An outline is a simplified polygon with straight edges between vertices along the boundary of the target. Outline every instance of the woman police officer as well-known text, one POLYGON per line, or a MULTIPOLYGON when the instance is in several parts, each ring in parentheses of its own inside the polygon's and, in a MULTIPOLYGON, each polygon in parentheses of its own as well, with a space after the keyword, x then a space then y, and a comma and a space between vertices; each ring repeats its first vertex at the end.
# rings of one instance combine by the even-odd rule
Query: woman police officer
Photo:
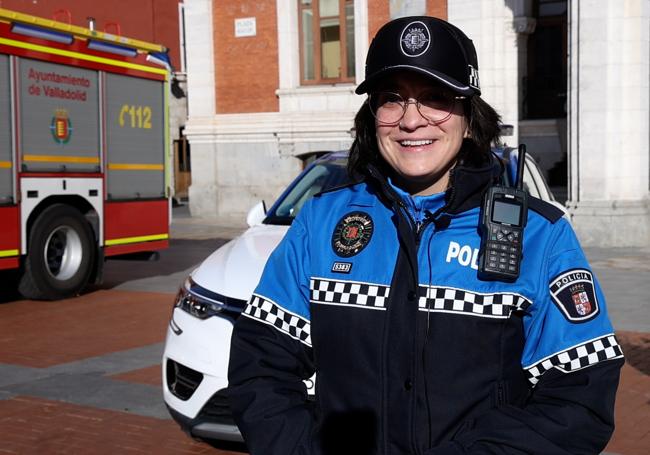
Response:
POLYGON ((498 180, 502 169, 490 152, 490 145, 498 136, 498 114, 480 98, 476 52, 471 41, 458 28, 432 17, 406 17, 389 22, 380 29, 367 52, 366 78, 356 91, 369 96, 355 117, 356 135, 348 166, 360 182, 319 194, 306 203, 268 262, 260 282, 233 332, 229 372, 231 409, 252 454, 260 454, 555 454, 598 453, 606 444, 613 429, 613 405, 623 356, 606 313, 604 298, 568 222, 552 206, 530 198, 520 277, 514 283, 479 279, 474 258, 480 245, 479 224, 480 203, 487 188, 498 180), (309 403, 302 380, 317 372, 316 403, 309 403))

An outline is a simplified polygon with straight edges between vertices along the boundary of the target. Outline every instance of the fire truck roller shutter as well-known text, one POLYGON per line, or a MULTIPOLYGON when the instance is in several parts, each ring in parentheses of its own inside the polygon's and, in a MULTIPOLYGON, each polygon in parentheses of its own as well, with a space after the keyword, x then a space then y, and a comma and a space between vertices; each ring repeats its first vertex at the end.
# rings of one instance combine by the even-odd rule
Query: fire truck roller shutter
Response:
POLYGON ((30 231, 28 242, 28 253, 25 259, 24 272, 19 284, 18 290, 27 299, 54 300, 72 296, 80 292, 88 282, 92 272, 96 253, 95 241, 90 225, 84 218, 80 211, 71 206, 62 204, 54 204, 45 209, 35 220, 30 231))
POLYGON ((11 131, 12 133, 11 118, 10 83, 9 59, 8 55, 0 54, 0 205, 9 204, 13 202, 13 177, 12 150, 11 131))
POLYGON ((107 153, 107 194, 109 200, 153 198, 165 198, 165 185, 164 162, 165 157, 164 98, 164 82, 108 73, 106 77, 106 131, 107 153))
POLYGON ((100 145, 98 71, 22 58, 18 60, 19 68, 21 133, 20 134, 22 169, 29 172, 100 172, 100 145))

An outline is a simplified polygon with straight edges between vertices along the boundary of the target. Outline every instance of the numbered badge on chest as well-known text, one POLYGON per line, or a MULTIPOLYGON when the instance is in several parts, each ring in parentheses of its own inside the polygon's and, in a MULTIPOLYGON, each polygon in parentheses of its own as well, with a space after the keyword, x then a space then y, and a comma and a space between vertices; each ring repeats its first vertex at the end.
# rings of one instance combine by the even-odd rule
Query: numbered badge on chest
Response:
POLYGON ((350 257, 355 255, 362 251, 369 243, 373 233, 373 222, 371 216, 364 212, 352 212, 345 215, 337 224, 332 237, 332 246, 335 253, 341 257, 350 257))

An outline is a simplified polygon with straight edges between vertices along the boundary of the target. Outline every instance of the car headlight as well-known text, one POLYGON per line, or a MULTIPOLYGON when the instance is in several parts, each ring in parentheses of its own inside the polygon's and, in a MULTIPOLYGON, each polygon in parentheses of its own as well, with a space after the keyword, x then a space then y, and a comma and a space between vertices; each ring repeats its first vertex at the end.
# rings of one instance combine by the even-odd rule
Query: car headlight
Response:
POLYGON ((225 303, 199 294, 192 289, 197 287, 190 277, 188 277, 179 291, 176 297, 174 306, 200 319, 206 319, 222 312, 226 307, 225 303))

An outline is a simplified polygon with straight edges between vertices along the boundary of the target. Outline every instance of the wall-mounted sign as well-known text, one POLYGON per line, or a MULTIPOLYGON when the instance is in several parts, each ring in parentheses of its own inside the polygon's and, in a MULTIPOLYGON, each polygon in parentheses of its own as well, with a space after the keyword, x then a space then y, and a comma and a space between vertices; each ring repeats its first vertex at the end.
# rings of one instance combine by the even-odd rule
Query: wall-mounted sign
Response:
POLYGON ((389 0, 389 8, 390 18, 394 19, 407 16, 418 16, 426 14, 426 0, 389 0))
POLYGON ((235 37, 247 37, 256 35, 256 17, 249 17, 247 18, 243 18, 235 19, 235 37))

